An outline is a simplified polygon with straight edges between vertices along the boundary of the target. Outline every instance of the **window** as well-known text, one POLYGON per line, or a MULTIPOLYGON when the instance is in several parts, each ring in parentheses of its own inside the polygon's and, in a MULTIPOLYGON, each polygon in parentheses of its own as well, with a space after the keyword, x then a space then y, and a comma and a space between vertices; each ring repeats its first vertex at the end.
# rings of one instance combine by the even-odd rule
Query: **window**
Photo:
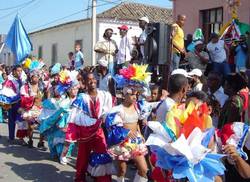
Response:
POLYGON ((200 11, 202 23, 202 27, 204 35, 206 41, 208 41, 209 38, 211 33, 219 33, 219 31, 223 24, 223 8, 221 7, 219 8, 210 9, 206 10, 202 10, 200 11))
POLYGON ((6 65, 7 61, 7 56, 5 52, 4 54, 4 62, 6 65))
POLYGON ((82 42, 84 41, 80 40, 76 40, 75 43, 75 45, 78 44, 81 46, 81 50, 83 47, 82 42))
POLYGON ((42 46, 39 46, 38 49, 38 59, 41 59, 43 57, 42 46))
POLYGON ((52 44, 52 65, 56 63, 58 58, 57 51, 57 44, 55 43, 56 44, 52 44))
POLYGON ((7 61, 9 64, 12 64, 11 59, 11 54, 12 53, 8 52, 8 56, 7 61))

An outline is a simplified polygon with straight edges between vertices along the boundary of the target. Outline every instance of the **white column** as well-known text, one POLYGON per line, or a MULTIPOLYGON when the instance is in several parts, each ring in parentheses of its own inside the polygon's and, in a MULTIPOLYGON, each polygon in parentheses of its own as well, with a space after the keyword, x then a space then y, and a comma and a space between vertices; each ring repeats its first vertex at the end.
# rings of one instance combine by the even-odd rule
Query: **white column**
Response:
POLYGON ((96 41, 96 0, 92 0, 92 65, 95 65, 96 63, 96 55, 94 49, 94 48, 96 41))

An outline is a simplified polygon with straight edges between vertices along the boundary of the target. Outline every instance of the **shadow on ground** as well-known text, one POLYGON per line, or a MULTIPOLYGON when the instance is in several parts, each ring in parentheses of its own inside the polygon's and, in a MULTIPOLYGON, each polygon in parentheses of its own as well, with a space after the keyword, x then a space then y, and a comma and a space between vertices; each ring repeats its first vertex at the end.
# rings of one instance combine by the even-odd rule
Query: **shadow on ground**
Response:
POLYGON ((68 182, 73 181, 72 176, 74 176, 74 172, 64 171, 60 171, 59 169, 52 165, 46 164, 41 164, 33 163, 20 165, 12 162, 6 162, 5 164, 11 167, 11 169, 15 174, 19 176, 23 179, 25 180, 29 180, 35 182, 55 181, 58 182, 68 182))

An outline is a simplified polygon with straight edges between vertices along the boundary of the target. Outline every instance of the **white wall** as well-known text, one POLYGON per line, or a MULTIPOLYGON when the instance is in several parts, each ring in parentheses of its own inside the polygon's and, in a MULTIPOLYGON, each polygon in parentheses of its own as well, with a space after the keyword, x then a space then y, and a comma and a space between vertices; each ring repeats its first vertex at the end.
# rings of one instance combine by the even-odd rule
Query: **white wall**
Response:
POLYGON ((51 64, 52 54, 52 44, 57 43, 58 62, 62 63, 63 64, 67 64, 67 55, 70 51, 74 52, 74 45, 76 40, 83 40, 83 48, 82 48, 85 56, 85 60, 88 62, 90 59, 90 55, 91 53, 89 48, 89 44, 91 40, 91 36, 88 35, 91 29, 89 21, 83 21, 85 22, 80 22, 59 27, 43 31, 33 34, 30 35, 31 40, 34 47, 33 55, 38 56, 38 47, 41 46, 43 47, 42 55, 45 62, 50 65, 51 64))
MULTIPOLYGON (((88 20, 83 21, 58 27, 57 27, 32 34, 30 34, 30 38, 34 48, 33 55, 38 56, 38 47, 42 45, 42 55, 45 62, 49 65, 51 64, 52 54, 52 44, 57 43, 58 61, 62 64, 67 64, 67 55, 70 51, 74 52, 74 45, 76 40, 83 40, 82 45, 83 43, 83 51, 85 59, 85 65, 91 65, 91 22, 92 21, 88 20)), ((98 19, 97 24, 97 33, 96 37, 97 41, 102 40, 103 38, 103 34, 106 28, 112 28, 117 35, 113 35, 113 39, 116 40, 118 46, 119 46, 120 38, 118 27, 125 24, 132 28, 128 32, 129 37, 139 36, 142 30, 138 26, 138 22, 126 21, 120 21, 108 19, 98 19)))

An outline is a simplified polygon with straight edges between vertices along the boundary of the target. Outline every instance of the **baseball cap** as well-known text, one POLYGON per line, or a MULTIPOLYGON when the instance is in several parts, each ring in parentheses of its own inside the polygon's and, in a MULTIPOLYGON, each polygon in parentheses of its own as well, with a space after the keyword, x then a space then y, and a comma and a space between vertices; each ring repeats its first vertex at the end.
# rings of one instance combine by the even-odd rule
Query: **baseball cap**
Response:
POLYGON ((196 46, 204 43, 202 42, 204 41, 198 40, 194 42, 195 47, 196 46))
POLYGON ((104 67, 107 67, 108 65, 108 61, 102 58, 96 62, 98 63, 98 64, 104 67))
POLYGON ((129 29, 127 25, 123 25, 119 27, 118 28, 118 29, 123 30, 128 30, 129 29))
POLYGON ((142 17, 137 20, 142 21, 146 21, 144 22, 149 23, 149 21, 148 17, 144 16, 146 17, 142 17))
POLYGON ((190 76, 196 76, 201 77, 202 75, 202 71, 201 70, 196 68, 197 69, 194 69, 190 72, 187 74, 190 76))
POLYGON ((174 75, 179 74, 183 75, 187 78, 191 78, 190 77, 187 71, 183 69, 176 69, 172 71, 171 75, 174 75))

